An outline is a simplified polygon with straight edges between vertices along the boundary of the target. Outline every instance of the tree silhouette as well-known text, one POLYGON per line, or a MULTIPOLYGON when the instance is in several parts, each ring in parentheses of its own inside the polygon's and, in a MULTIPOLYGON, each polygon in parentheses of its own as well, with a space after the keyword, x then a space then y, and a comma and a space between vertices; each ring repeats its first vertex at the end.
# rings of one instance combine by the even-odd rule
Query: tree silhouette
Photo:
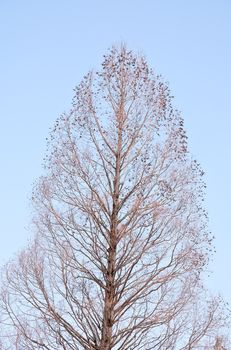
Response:
POLYGON ((201 278, 203 272, 206 268, 211 250, 211 238, 207 231, 207 217, 202 205, 204 188, 203 173, 198 163, 190 157, 187 148, 187 138, 180 113, 172 107, 169 87, 148 66, 144 57, 134 54, 123 45, 118 48, 113 48, 104 58, 101 71, 88 73, 76 89, 71 111, 58 118, 49 140, 45 175, 36 183, 32 198, 35 213, 33 222, 36 230, 36 237, 15 261, 9 263, 4 270, 1 300, 2 326, 5 339, 1 348, 85 350, 212 349, 225 320, 221 301, 218 297, 207 301, 201 278))

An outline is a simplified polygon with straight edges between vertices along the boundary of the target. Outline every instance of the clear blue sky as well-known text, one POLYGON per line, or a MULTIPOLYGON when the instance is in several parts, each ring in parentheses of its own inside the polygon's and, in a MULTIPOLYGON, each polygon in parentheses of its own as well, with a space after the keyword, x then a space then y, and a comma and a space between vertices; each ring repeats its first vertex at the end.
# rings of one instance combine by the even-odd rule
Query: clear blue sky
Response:
POLYGON ((182 110, 188 134, 191 152, 200 162, 206 173, 206 181, 208 185, 206 205, 210 219, 210 228, 216 237, 215 244, 218 252, 214 257, 211 267, 214 271, 209 280, 210 287, 218 291, 231 303, 231 234, 230 230, 231 188, 230 182, 231 164, 231 118, 230 114, 231 90, 231 0, 96 0, 27 0, 0 0, 0 43, 1 47, 0 70, 0 119, 1 123, 0 152, 0 264, 8 260, 16 251, 24 245, 29 235, 30 212, 29 199, 33 181, 42 174, 42 164, 49 129, 58 115, 70 107, 74 87, 89 69, 98 68, 106 49, 114 43, 126 42, 130 48, 144 53, 152 67, 168 81, 175 98, 175 106, 182 110))

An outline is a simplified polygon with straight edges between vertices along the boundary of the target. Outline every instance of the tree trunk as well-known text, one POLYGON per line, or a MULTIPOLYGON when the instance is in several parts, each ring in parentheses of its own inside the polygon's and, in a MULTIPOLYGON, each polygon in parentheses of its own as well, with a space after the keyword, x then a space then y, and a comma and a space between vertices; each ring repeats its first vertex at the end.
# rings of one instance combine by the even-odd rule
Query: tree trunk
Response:
POLYGON ((111 223, 109 243, 108 252, 107 267, 106 286, 105 298, 104 303, 104 310, 103 321, 102 334, 101 345, 100 349, 105 350, 111 350, 113 344, 112 331, 114 320, 115 296, 115 267, 116 259, 117 237, 118 214, 119 204, 119 191, 120 183, 121 161, 122 137, 123 111, 123 107, 120 107, 120 112, 118 115, 118 141, 116 155, 116 161, 114 183, 113 202, 111 218, 111 223))

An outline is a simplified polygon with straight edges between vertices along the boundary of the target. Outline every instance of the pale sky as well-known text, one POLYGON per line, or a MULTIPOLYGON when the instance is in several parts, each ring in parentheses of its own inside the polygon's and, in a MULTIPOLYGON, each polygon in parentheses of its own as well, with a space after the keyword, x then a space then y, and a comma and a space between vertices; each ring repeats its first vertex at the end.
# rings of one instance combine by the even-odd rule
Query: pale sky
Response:
POLYGON ((74 88, 89 69, 99 68, 102 56, 111 45, 123 41, 131 49, 145 54, 150 65, 167 80, 175 99, 175 107, 181 110, 184 117, 191 152, 201 164, 206 173, 207 190, 206 205, 210 219, 210 228, 215 237, 216 253, 211 264, 213 272, 208 280, 208 285, 231 303, 231 249, 230 214, 231 187, 230 183, 231 161, 231 118, 230 113, 231 91, 231 0, 99 0, 95 1, 85 0, 0 0, 0 43, 1 47, 0 82, 0 116, 1 126, 0 149, 0 264, 2 265, 24 246, 31 233, 29 227, 31 218, 29 200, 33 183, 43 172, 41 164, 45 153, 46 138, 57 116, 70 108, 74 88))

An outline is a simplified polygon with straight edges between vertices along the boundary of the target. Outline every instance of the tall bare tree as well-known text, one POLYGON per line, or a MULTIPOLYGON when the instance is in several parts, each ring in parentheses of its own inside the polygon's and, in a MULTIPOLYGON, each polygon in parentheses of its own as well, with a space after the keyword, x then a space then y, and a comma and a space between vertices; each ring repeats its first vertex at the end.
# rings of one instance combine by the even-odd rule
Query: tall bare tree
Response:
POLYGON ((187 139, 183 126, 183 119, 171 104, 172 97, 166 84, 148 66, 145 59, 132 53, 123 46, 112 50, 104 58, 101 71, 87 74, 75 91, 72 110, 58 118, 51 135, 46 163, 47 172, 35 186, 32 199, 35 208, 34 221, 37 234, 35 240, 12 262, 7 265, 3 273, 4 284, 1 295, 1 309, 4 338, 2 349, 45 349, 84 350, 212 349, 225 320, 221 315, 221 302, 218 297, 206 302, 200 275, 207 266, 211 245, 211 240, 206 227, 206 214, 202 207, 204 184, 201 178, 203 174, 198 163, 189 156, 187 148, 187 139))

